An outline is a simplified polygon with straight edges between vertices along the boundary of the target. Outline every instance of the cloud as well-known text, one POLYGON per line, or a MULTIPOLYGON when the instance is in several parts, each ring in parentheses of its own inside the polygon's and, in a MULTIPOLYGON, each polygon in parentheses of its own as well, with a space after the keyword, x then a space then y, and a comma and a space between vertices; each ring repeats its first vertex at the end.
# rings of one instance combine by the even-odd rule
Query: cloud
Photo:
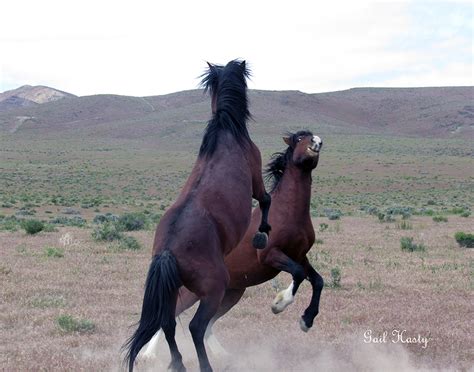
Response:
POLYGON ((7 15, 0 25, 0 91, 26 83, 49 85, 77 94, 111 93, 137 95, 162 94, 196 87, 197 79, 207 60, 219 63, 238 57, 248 59, 255 75, 249 87, 260 89, 296 89, 308 92, 319 92, 359 86, 398 84, 415 85, 419 83, 430 85, 472 84, 472 8, 469 4, 455 3, 377 2, 329 2, 295 1, 253 2, 245 0, 225 7, 221 1, 190 2, 172 2, 138 1, 133 3, 122 1, 111 1, 70 3, 58 1, 7 3, 2 13, 7 15))

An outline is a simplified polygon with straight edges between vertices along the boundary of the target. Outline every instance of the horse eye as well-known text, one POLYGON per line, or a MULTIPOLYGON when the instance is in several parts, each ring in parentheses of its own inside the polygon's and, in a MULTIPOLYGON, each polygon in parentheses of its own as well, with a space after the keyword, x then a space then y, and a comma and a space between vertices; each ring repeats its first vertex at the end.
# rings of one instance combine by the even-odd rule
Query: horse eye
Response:
POLYGON ((301 137, 298 137, 297 141, 299 142, 303 139, 301 137))

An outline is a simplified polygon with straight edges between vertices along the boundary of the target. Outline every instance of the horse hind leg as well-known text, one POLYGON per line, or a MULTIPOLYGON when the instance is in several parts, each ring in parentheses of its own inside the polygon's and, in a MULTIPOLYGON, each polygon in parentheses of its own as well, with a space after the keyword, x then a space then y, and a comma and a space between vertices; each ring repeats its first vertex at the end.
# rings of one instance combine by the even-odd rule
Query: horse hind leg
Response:
POLYGON ((321 293, 324 286, 324 281, 320 274, 312 267, 307 258, 305 258, 303 265, 306 271, 307 277, 311 284, 313 290, 311 300, 309 305, 300 319, 300 327, 305 333, 313 326, 314 318, 318 315, 319 311, 319 305, 321 293))
POLYGON ((294 297, 301 283, 305 278, 305 272, 302 266, 287 256, 278 248, 273 248, 266 256, 262 258, 262 264, 273 267, 281 271, 289 272, 294 279, 288 288, 278 293, 272 304, 272 311, 275 315, 281 312, 294 301, 294 297))
POLYGON ((237 304, 242 297, 246 289, 228 289, 225 293, 224 297, 218 310, 216 314, 212 319, 209 324, 206 330, 204 338, 206 343, 209 347, 212 353, 217 356, 217 355, 226 357, 231 354, 223 347, 215 336, 212 329, 215 322, 229 311, 236 304, 237 304))
MULTIPOLYGON (((179 289, 177 305, 175 312, 175 315, 178 316, 184 311, 193 305, 199 299, 196 295, 183 286, 179 289)), ((156 333, 147 345, 145 350, 141 356, 142 358, 147 359, 153 359, 157 357, 158 353, 159 344, 159 340, 163 332, 162 328, 156 333)))
POLYGON ((212 270, 207 270, 208 277, 199 283, 199 289, 197 292, 200 298, 200 303, 196 313, 189 326, 198 357, 201 372, 212 372, 212 368, 209 362, 204 342, 204 336, 209 323, 216 314, 224 296, 229 277, 227 269, 222 261, 222 267, 213 266, 212 270), (215 274, 211 277, 208 275, 212 273, 215 274))
POLYGON ((168 370, 175 372, 185 372, 186 369, 182 361, 182 356, 178 349, 175 338, 176 322, 174 318, 172 320, 163 325, 162 328, 169 346, 171 355, 171 361, 168 370))
POLYGON ((278 293, 273 301, 271 309, 274 314, 278 314, 283 311, 291 304, 294 302, 293 287, 294 289, 294 281, 292 281, 288 287, 287 289, 283 290, 278 293))

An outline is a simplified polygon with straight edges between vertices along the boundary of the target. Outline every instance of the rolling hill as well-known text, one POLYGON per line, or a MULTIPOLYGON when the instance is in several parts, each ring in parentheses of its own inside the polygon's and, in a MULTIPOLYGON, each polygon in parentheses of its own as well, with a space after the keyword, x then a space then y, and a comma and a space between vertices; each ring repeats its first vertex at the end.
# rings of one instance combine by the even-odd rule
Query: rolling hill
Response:
POLYGON ((18 88, 0 93, 0 112, 23 107, 31 107, 50 102, 52 102, 66 98, 76 97, 75 95, 52 88, 44 86, 35 86, 25 85, 18 88))
MULTIPOLYGON (((385 134, 391 135, 445 138, 474 136, 474 87, 440 87, 436 88, 357 88, 330 93, 308 94, 296 91, 270 91, 252 90, 249 95, 254 122, 249 125, 256 135, 279 134, 287 129, 306 127, 312 128, 322 133, 385 134)), ((202 128, 210 116, 209 99, 199 90, 185 91, 161 96, 135 97, 112 95, 98 95, 78 97, 46 87, 23 87, 0 94, 0 133, 51 138, 59 138, 64 135, 78 134, 84 137, 105 138, 162 138, 172 134, 190 136, 202 133, 202 128)))

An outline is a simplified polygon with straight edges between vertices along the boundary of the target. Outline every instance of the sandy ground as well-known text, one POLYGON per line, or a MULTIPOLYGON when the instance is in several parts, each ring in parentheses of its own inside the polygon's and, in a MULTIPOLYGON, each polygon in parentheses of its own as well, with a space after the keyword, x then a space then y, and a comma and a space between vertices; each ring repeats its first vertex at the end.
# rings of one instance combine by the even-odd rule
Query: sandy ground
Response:
MULTIPOLYGON (((278 286, 285 287, 289 282, 289 275, 280 275, 276 281, 249 289, 240 303, 225 317, 214 326, 215 334, 232 356, 223 357, 210 354, 215 371, 353 371, 468 370, 474 365, 473 314, 473 250, 460 248, 453 238, 455 231, 472 231, 473 219, 450 216, 448 223, 434 223, 430 217, 415 217, 410 220, 413 230, 400 230, 395 223, 380 223, 374 218, 345 217, 339 221, 329 221, 325 218, 313 220, 319 242, 312 249, 311 260, 329 285, 331 268, 340 267, 342 288, 325 288, 322 295, 320 313, 313 328, 306 334, 299 329, 298 320, 309 301, 311 287, 306 283, 302 285, 295 302, 279 315, 272 314, 269 308, 278 286), (405 252, 400 249, 401 236, 410 236, 427 247, 425 252, 405 252), (429 338, 428 343, 393 343, 392 331, 405 331, 404 339, 429 338), (367 331, 380 338, 387 331, 386 343, 365 343, 367 331), (327 223, 330 227, 323 232, 318 232, 320 223, 327 223)), ((139 251, 118 251, 114 245, 92 242, 89 229, 61 228, 56 232, 28 236, 23 232, 0 232, 0 369, 7 371, 43 370, 48 371, 122 371, 120 347, 132 331, 131 325, 138 320, 153 233, 148 230, 134 233, 145 248, 139 251), (57 320, 62 314, 89 320, 97 327, 91 332, 63 332, 58 325, 57 320), (45 252, 47 246, 64 249, 64 257, 48 257, 45 252), (64 247, 61 240, 68 233, 71 240, 64 247)), ((188 370, 197 371, 196 356, 187 327, 192 314, 192 309, 182 316, 178 325, 178 341, 188 370)), ((170 356, 165 341, 161 340, 159 356, 154 363, 138 362, 137 370, 165 370, 170 356)))

